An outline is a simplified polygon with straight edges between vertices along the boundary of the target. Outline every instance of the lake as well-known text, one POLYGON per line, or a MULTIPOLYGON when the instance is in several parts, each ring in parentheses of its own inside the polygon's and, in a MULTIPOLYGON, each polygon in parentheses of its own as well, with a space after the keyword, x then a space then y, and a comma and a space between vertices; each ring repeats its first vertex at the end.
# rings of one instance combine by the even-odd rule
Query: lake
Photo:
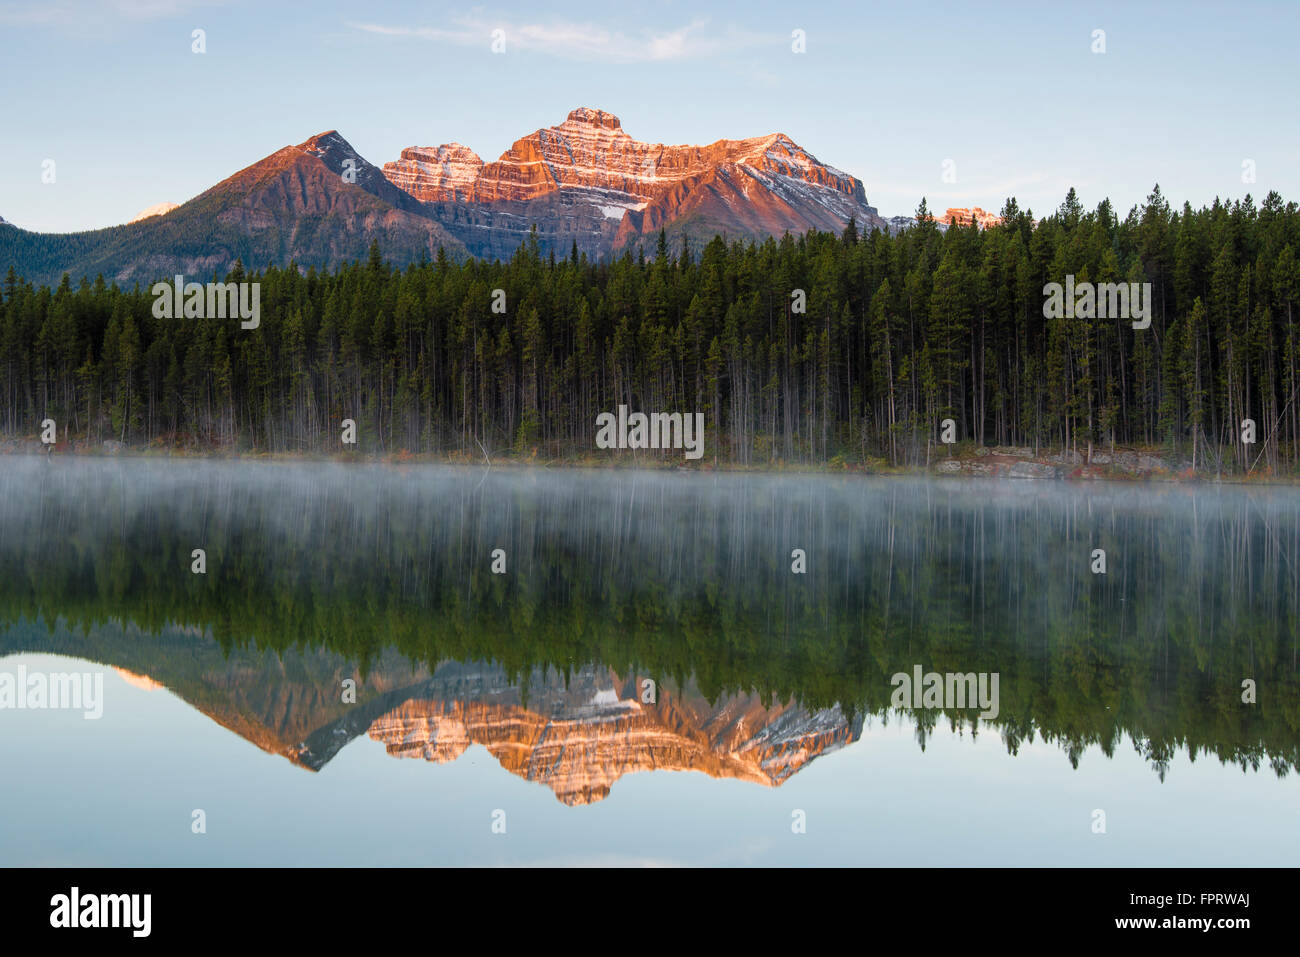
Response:
POLYGON ((5 865, 475 864, 1291 865, 1300 853, 1300 489, 1261 487, 218 461, 2 457, 0 471, 0 860, 5 865))

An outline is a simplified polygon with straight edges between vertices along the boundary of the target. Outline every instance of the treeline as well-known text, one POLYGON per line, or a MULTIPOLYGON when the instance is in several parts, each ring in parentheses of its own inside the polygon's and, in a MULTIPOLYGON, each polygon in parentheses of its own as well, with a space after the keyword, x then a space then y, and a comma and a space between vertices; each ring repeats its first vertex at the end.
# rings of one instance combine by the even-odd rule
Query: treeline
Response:
POLYGON ((0 307, 0 431, 34 438, 46 418, 58 422, 60 440, 259 450, 339 450, 342 420, 355 421, 361 451, 567 455, 594 450, 595 416, 625 403, 632 411, 705 412, 708 458, 755 464, 927 460, 946 417, 973 443, 1087 452, 1095 446, 1160 445, 1212 469, 1294 468, 1300 455, 1299 211, 1277 195, 1173 212, 1157 188, 1122 220, 1107 201, 1085 213, 1072 190, 1056 212, 1040 221, 1008 199, 998 228, 937 227, 921 202, 919 224, 899 234, 817 233, 745 245, 716 238, 701 249, 669 249, 662 235, 654 256, 626 254, 612 263, 542 256, 534 238, 505 263, 438 259, 393 269, 374 246, 368 260, 328 273, 291 266, 247 274, 239 263, 226 277, 186 276, 186 281, 260 281, 260 325, 246 332, 235 318, 155 319, 150 288, 119 289, 102 281, 36 289, 9 270, 0 307), (1044 286, 1068 277, 1079 283, 1151 283, 1151 326, 1134 330, 1130 318, 1044 318, 1044 286), (1256 444, 1241 442, 1242 419, 1256 421, 1256 444))

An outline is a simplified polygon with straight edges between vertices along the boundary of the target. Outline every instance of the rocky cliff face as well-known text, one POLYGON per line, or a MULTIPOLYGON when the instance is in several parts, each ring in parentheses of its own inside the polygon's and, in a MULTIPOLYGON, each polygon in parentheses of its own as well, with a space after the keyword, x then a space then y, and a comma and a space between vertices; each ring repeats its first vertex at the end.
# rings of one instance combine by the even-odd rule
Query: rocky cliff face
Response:
POLYGON ((706 146, 675 146, 637 141, 624 131, 618 117, 601 110, 579 107, 562 122, 519 139, 497 161, 484 164, 474 152, 459 144, 405 149, 398 161, 385 164, 382 172, 395 186, 436 207, 436 217, 472 248, 486 242, 485 255, 498 254, 485 229, 515 234, 507 244, 511 250, 535 222, 543 243, 558 247, 571 240, 593 255, 616 250, 660 231, 705 240, 719 233, 736 238, 804 232, 811 228, 841 230, 852 217, 863 231, 885 227, 858 180, 821 162, 783 134, 719 141, 706 146))
POLYGON ((741 165, 866 199, 857 180, 822 164, 783 134, 736 140, 720 140, 708 146, 669 146, 636 141, 623 130, 619 118, 603 111, 583 108, 572 111, 561 125, 536 131, 516 141, 497 161, 485 165, 472 150, 455 143, 433 148, 404 149, 400 162, 385 164, 383 173, 397 185, 424 201, 472 201, 529 200, 561 188, 580 189, 620 196, 633 202, 661 198, 682 182, 710 175, 720 166, 741 165))
POLYGON ((403 150, 399 161, 384 164, 383 173, 393 184, 421 201, 430 202, 459 202, 472 200, 475 186, 484 163, 475 152, 457 142, 433 148, 414 147, 403 150))

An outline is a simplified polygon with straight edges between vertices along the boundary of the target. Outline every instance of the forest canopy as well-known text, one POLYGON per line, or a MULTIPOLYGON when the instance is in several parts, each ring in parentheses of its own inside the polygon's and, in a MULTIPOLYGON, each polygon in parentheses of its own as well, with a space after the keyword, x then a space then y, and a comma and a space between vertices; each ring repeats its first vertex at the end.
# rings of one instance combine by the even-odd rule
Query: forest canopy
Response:
POLYGON ((643 411, 705 413, 707 459, 746 464, 925 461, 945 418, 954 419, 960 439, 982 445, 1084 450, 1097 446, 1161 446, 1223 469, 1295 469, 1300 451, 1300 341, 1296 315, 1300 300, 1300 213, 1277 195, 1173 211, 1158 187, 1121 220, 1108 201, 1086 212, 1072 189, 1058 210, 1039 221, 1009 198, 998 226, 938 226, 921 203, 917 225, 895 234, 817 233, 745 244, 716 237, 701 248, 670 249, 662 233, 656 249, 606 262, 542 255, 534 238, 506 262, 434 260, 393 268, 375 245, 367 259, 330 272, 272 267, 185 280, 260 283, 260 322, 250 330, 229 318, 156 318, 149 286, 121 289, 103 280, 36 288, 9 269, 0 306, 0 431, 12 437, 37 435, 44 419, 56 421, 60 441, 267 451, 339 451, 341 421, 354 419, 362 452, 583 455, 594 448, 596 416, 623 404, 643 411), (1072 283, 1150 283, 1150 325, 1141 329, 1122 316, 1045 316, 1045 286, 1072 283), (1257 423, 1256 445, 1239 440, 1243 419, 1257 423))

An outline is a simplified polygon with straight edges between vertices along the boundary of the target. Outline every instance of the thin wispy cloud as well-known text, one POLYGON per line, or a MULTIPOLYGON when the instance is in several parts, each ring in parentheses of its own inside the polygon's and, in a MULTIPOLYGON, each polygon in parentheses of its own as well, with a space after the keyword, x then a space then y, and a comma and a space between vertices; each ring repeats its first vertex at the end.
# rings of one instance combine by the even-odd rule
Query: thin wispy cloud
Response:
POLYGON ((349 22, 347 26, 360 31, 385 36, 417 38, 461 46, 490 48, 495 31, 502 30, 507 51, 513 48, 567 58, 631 63, 660 62, 708 57, 754 45, 779 40, 733 29, 710 30, 708 18, 697 19, 678 28, 661 31, 646 31, 633 35, 591 23, 551 22, 520 23, 476 17, 461 17, 452 21, 452 27, 419 27, 349 22))

